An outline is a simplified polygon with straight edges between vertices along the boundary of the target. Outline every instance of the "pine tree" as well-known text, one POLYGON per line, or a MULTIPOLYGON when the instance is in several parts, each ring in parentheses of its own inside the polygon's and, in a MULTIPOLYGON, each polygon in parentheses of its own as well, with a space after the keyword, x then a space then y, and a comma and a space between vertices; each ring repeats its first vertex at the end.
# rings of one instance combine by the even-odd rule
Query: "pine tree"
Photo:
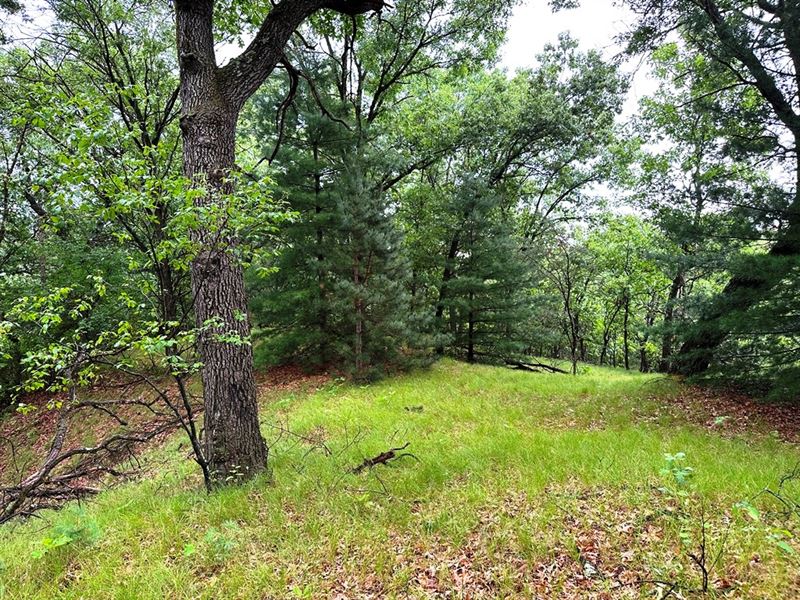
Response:
POLYGON ((421 333, 411 311, 410 298, 410 265, 403 252, 402 236, 387 206, 385 195, 375 193, 363 176, 365 157, 357 156, 348 161, 343 180, 340 184, 337 211, 337 240, 333 252, 331 268, 332 290, 330 308, 335 320, 333 328, 338 355, 354 376, 363 379, 379 373, 387 366, 396 365, 402 358, 403 352, 418 344, 421 333))
POLYGON ((276 178, 277 188, 296 218, 280 232, 280 254, 271 266, 275 272, 266 279, 251 274, 251 307, 257 319, 259 343, 256 356, 260 362, 277 363, 295 361, 312 368, 323 366, 333 361, 330 300, 331 288, 330 274, 333 249, 338 233, 338 221, 335 179, 338 175, 322 157, 336 147, 341 128, 310 110, 294 115, 293 122, 289 126, 295 129, 282 147, 279 173, 276 178))
POLYGON ((470 362, 481 360, 496 361, 521 355, 527 346, 523 332, 526 321, 530 318, 529 276, 511 226, 498 209, 498 198, 493 191, 479 181, 472 180, 464 183, 456 192, 454 209, 465 216, 460 250, 456 256, 452 276, 446 284, 445 312, 449 314, 449 328, 452 336, 451 347, 470 362))
MULTIPOLYGON (((260 328, 259 355, 262 361, 277 363, 297 362, 308 367, 330 366, 361 379, 371 378, 391 367, 405 365, 417 358, 412 351, 425 346, 422 324, 426 321, 412 310, 410 302, 410 262, 405 258, 402 234, 389 207, 390 195, 375 183, 388 171, 391 152, 387 152, 379 135, 370 135, 368 128, 353 128, 321 114, 311 91, 305 88, 294 102, 294 112, 286 124, 286 138, 274 166, 279 170, 275 181, 289 208, 297 214, 293 222, 281 232, 282 251, 272 266, 276 272, 261 282, 253 279, 252 308, 260 328)), ((343 102, 335 111, 346 119, 348 108, 343 102)), ((338 106, 331 100, 328 106, 338 106)))

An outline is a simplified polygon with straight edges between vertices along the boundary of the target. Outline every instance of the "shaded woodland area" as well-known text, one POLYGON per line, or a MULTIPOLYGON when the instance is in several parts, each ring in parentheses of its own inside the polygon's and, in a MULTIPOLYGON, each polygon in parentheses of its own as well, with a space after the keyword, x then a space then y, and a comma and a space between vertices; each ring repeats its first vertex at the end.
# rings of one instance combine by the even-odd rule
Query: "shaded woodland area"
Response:
MULTIPOLYGON (((138 448, 180 428, 208 491, 270 471, 270 451, 260 424, 256 373, 276 366, 328 373, 365 385, 434 364, 443 357, 563 377, 579 377, 597 367, 672 376, 773 401, 796 402, 800 393, 800 106, 800 4, 795 0, 623 0, 636 21, 618 40, 619 54, 587 50, 566 33, 514 73, 498 63, 514 0, 308 0, 256 1, 0 0, 0 313, 0 418, 47 410, 57 425, 38 466, 0 477, 0 523, 98 493, 98 478, 126 475, 138 448), (631 82, 630 61, 646 63, 658 86, 633 112, 623 110, 631 82), (81 440, 73 424, 94 417, 108 420, 105 438, 81 440)), ((396 440, 351 469, 358 473, 417 450, 396 440)), ((577 3, 563 0, 550 3, 556 11, 577 3)))

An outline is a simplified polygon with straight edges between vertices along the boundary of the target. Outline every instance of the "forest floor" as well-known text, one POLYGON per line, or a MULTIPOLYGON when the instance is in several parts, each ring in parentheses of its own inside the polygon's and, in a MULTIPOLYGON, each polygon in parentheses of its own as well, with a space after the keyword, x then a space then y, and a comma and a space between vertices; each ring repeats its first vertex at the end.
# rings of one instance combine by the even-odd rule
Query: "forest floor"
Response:
POLYGON ((705 589, 709 597, 752 598, 800 598, 800 421, 791 407, 762 405, 750 399, 688 387, 664 377, 591 367, 578 375, 538 374, 443 361, 429 369, 366 386, 287 374, 262 377, 262 423, 271 448, 272 476, 207 495, 183 437, 177 433, 140 456, 146 477, 115 487, 83 505, 43 514, 42 518, 0 527, 0 598, 276 598, 694 598, 705 589), (404 445, 407 456, 353 473, 365 459, 404 445))

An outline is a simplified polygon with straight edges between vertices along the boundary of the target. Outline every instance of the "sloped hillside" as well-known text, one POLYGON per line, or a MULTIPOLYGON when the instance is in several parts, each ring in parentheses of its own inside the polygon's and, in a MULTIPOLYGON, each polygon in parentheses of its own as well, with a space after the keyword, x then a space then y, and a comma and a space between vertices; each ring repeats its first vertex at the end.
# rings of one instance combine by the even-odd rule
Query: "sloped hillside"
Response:
POLYGON ((180 434, 141 457, 148 476, 99 495, 96 501, 0 528, 0 598, 589 598, 692 597, 704 589, 717 597, 782 598, 799 597, 800 482, 792 476, 800 456, 781 413, 750 411, 746 422, 732 404, 661 377, 586 367, 580 375, 536 374, 445 361, 427 370, 364 387, 320 380, 263 395, 262 427, 271 445, 272 476, 207 496, 180 434))

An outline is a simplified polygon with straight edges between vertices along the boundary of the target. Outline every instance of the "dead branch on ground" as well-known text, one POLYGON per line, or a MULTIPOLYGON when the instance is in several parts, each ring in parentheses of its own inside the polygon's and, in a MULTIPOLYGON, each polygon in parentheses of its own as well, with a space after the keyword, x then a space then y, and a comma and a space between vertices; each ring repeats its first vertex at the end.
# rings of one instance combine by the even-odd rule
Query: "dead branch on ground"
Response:
POLYGON ((411 457, 417 460, 419 460, 414 454, 402 451, 410 447, 410 441, 403 446, 391 449, 372 458, 366 458, 362 463, 351 470, 352 474, 357 474, 367 469, 370 469, 380 464, 387 464, 391 461, 406 457, 411 457))
POLYGON ((97 494, 101 489, 89 484, 105 475, 122 476, 129 474, 114 467, 128 458, 135 460, 134 448, 176 428, 178 424, 175 419, 162 418, 137 431, 124 431, 109 436, 96 445, 70 448, 65 448, 71 421, 79 411, 90 405, 82 404, 66 409, 61 413, 49 452, 39 468, 16 484, 0 487, 0 525, 18 516, 26 517, 48 508, 58 508, 67 501, 85 498, 97 494))
POLYGON ((531 372, 539 372, 543 370, 553 373, 569 374, 567 371, 554 366, 541 363, 530 363, 509 359, 505 359, 505 364, 516 369, 531 372))

